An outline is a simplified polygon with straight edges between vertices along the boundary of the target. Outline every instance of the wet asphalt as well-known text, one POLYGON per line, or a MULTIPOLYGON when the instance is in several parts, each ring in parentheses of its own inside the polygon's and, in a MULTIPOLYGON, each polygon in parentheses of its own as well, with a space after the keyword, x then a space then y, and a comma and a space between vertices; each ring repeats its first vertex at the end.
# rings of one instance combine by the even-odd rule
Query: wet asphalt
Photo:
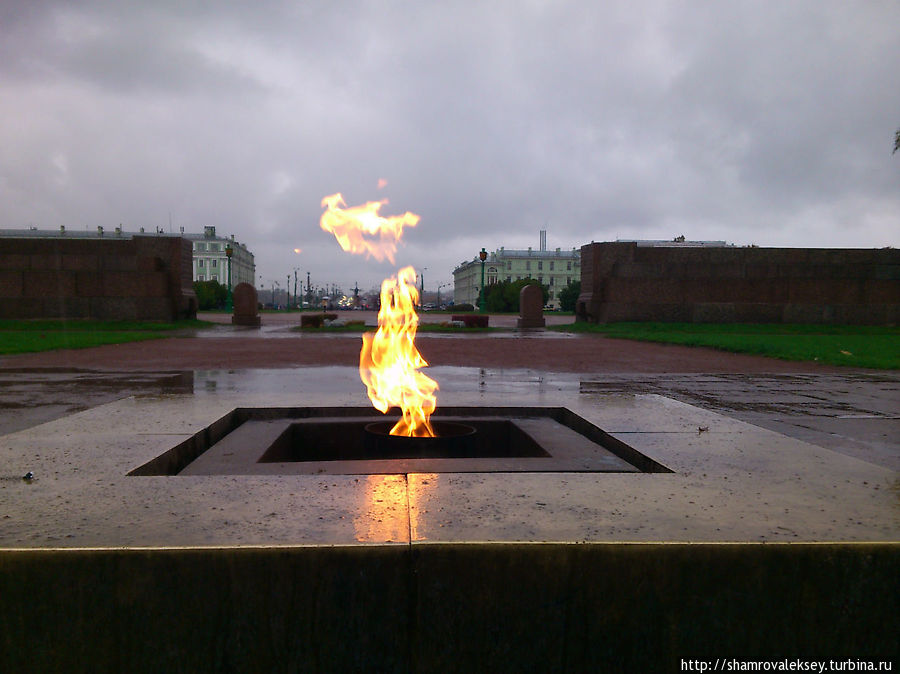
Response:
MULTIPOLYGON (((669 397, 900 472, 900 372, 849 370, 845 373, 773 374, 638 374, 570 375, 573 396, 582 393, 652 393, 669 397)), ((235 392, 283 392, 287 399, 300 390, 299 382, 304 378, 303 368, 232 370, 176 370, 160 372, 122 372, 34 368, 28 369, 0 369, 0 436, 15 432, 129 396, 155 396, 167 394, 213 395, 220 390, 235 392)), ((532 377, 536 371, 482 370, 480 376, 494 379, 532 377)))

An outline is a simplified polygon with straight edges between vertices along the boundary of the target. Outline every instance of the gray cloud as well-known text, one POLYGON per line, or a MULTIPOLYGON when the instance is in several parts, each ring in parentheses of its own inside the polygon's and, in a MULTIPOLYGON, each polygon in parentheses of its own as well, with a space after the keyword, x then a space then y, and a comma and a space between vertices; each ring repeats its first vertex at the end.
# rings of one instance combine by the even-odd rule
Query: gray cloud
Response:
POLYGON ((127 8, 118 3, 4 3, 0 8, 0 202, 4 203, 0 226, 169 226, 196 230, 209 223, 249 244, 265 280, 281 279, 298 266, 323 283, 374 285, 393 268, 345 255, 318 225, 321 197, 341 190, 350 204, 387 197, 385 212, 415 211, 423 221, 408 233, 399 261, 427 268, 426 283, 450 280, 452 267, 485 248, 537 246, 537 230, 547 227, 550 247, 570 248, 594 240, 685 236, 763 245, 898 246, 900 160, 890 153, 900 102, 892 66, 900 61, 900 44, 892 33, 900 14, 896 3, 810 2, 646 3, 541 2, 375 3, 257 3, 243 7, 173 2, 127 8), (390 181, 383 191, 375 189, 379 177, 390 181))

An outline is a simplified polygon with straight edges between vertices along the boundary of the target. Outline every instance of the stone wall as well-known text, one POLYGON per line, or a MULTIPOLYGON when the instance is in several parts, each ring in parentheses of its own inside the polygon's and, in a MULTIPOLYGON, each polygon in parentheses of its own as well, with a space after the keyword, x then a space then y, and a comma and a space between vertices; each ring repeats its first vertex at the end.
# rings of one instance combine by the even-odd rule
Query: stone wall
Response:
POLYGON ((270 545, 194 548, 0 549, 0 672, 26 672, 380 671, 389 672, 679 672, 686 663, 724 658, 755 661, 790 659, 896 661, 899 652, 896 631, 900 544, 892 543, 523 543, 440 543, 415 541, 402 545, 270 545))
POLYGON ((192 284, 191 268, 192 254, 190 241, 179 237, 136 236, 126 239, 0 238, 0 318, 74 318, 148 320, 171 320, 196 317, 197 303, 192 284))
POLYGON ((592 243, 581 247, 581 291, 576 308, 577 320, 596 322, 638 321, 875 324, 896 324, 900 319, 900 249, 804 249, 640 246, 632 243, 592 243))

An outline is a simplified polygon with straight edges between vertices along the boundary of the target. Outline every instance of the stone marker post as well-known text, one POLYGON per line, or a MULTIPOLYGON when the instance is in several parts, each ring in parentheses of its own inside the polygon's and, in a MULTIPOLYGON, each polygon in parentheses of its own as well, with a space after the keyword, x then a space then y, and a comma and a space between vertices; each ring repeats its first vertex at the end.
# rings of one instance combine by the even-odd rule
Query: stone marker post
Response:
POLYGON ((517 322, 517 328, 541 328, 545 327, 545 320, 543 316, 543 294, 541 288, 535 285, 525 285, 520 292, 520 316, 517 322))
POLYGON ((250 283, 242 282, 235 287, 233 293, 233 309, 232 324, 239 325, 257 327, 261 326, 261 320, 258 314, 258 298, 256 289, 250 283))

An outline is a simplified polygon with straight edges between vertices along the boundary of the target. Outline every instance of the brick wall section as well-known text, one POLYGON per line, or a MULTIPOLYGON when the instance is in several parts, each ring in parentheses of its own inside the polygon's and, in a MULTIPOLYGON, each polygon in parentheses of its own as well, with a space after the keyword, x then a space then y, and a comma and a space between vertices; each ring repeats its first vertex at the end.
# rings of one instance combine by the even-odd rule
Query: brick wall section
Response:
POLYGON ((193 290, 191 264, 192 250, 190 241, 179 237, 136 236, 130 239, 0 238, 0 318, 75 318, 153 320, 171 320, 196 317, 197 301, 193 290))
POLYGON ((831 323, 840 324, 896 324, 900 319, 900 249, 811 249, 672 247, 645 247, 630 243, 591 243, 581 248, 581 291, 576 308, 577 320, 596 322, 638 321, 697 322, 831 323))

